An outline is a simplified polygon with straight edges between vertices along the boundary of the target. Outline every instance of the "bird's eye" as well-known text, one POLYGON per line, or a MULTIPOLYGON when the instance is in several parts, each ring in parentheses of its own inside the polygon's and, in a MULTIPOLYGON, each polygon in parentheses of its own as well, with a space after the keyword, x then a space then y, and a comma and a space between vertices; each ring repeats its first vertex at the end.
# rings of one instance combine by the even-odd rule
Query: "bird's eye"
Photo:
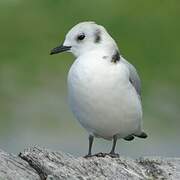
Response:
POLYGON ((85 38, 85 34, 81 34, 77 36, 77 40, 80 41, 84 39, 85 38))

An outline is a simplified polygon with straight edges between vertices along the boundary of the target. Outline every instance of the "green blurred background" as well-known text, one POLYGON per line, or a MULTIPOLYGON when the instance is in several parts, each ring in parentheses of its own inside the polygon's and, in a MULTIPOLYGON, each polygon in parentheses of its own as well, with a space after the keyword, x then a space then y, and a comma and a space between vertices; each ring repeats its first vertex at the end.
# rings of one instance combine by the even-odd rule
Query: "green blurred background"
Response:
MULTIPOLYGON (((56 150, 62 150, 77 155, 81 155, 86 153, 88 144, 86 131, 76 122, 67 104, 67 91, 66 82, 68 70, 73 62, 73 56, 68 54, 63 54, 55 56, 49 56, 50 49, 62 42, 66 33, 72 26, 81 21, 92 20, 106 27, 107 29, 116 40, 123 56, 136 66, 142 79, 144 116, 144 125, 145 131, 149 134, 149 138, 145 140, 137 139, 132 142, 119 141, 117 149, 122 155, 130 156, 134 157, 144 155, 179 156, 180 152, 180 52, 180 0, 153 0, 149 1, 139 0, 134 1, 128 0, 91 0, 91 1, 79 0, 0 0, 0 148, 12 152, 18 152, 31 145, 38 144, 56 150)), ((111 142, 100 139, 96 139, 93 151, 109 151, 111 146, 111 142)))

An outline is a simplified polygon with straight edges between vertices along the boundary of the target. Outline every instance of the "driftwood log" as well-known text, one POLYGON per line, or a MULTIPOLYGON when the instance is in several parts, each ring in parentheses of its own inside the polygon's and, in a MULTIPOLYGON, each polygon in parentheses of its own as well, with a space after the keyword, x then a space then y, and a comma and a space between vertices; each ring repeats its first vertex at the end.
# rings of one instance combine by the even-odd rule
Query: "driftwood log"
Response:
POLYGON ((152 157, 136 159, 137 160, 122 157, 118 158, 112 158, 108 156, 104 157, 94 157, 86 159, 82 157, 78 157, 76 158, 71 155, 61 152, 54 152, 50 150, 36 146, 27 149, 23 152, 16 156, 5 152, 0 149, 0 180, 46 180, 44 179, 53 180, 104 180, 108 179, 112 180, 127 179, 133 180, 146 179, 175 179, 180 180, 180 158, 159 158, 152 157))

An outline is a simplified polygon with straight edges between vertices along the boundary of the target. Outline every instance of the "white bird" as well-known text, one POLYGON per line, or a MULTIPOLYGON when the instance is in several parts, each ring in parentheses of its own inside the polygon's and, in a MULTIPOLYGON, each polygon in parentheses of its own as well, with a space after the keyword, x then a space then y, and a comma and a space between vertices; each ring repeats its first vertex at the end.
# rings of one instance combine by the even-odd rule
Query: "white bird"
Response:
MULTIPOLYGON (((113 145, 109 155, 112 157, 119 157, 115 152, 116 141, 119 137, 129 141, 134 139, 134 136, 146 139, 147 135, 142 128, 142 116, 141 93, 140 79, 134 66, 132 65, 122 57, 116 43, 103 26, 99 25, 94 22, 81 22, 73 27, 67 34, 63 44, 51 50, 51 54, 54 54, 66 51, 73 53, 76 58, 69 71, 68 78, 68 89, 69 103, 73 113, 82 126, 89 132, 89 150, 86 157, 92 156, 91 151, 94 137, 100 137, 109 140, 113 140, 113 145)), ((100 153, 96 156, 103 156, 106 154, 100 153)))

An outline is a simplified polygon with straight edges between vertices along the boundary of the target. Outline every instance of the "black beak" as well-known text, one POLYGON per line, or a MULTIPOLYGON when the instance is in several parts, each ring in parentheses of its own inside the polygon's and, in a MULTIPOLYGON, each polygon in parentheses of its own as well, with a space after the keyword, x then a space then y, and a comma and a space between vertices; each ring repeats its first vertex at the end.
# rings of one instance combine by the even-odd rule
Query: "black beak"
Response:
POLYGON ((50 55, 51 55, 63 52, 67 51, 71 49, 71 46, 65 46, 61 45, 57 47, 56 47, 51 50, 50 55))

